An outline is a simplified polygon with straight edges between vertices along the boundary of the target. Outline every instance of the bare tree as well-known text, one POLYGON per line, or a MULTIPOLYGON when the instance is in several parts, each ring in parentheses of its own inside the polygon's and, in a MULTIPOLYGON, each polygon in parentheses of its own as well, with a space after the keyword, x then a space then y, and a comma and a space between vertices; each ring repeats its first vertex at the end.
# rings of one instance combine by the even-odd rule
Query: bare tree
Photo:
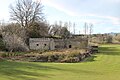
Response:
POLYGON ((69 32, 71 32, 70 29, 72 25, 72 24, 69 20, 68 27, 69 32))
MULTIPOLYGON (((20 24, 21 27, 25 30, 26 34, 26 36, 25 41, 28 46, 29 44, 29 37, 30 37, 29 35, 30 31, 29 33, 31 26, 33 29, 32 25, 33 27, 35 22, 39 23, 44 21, 44 16, 42 12, 43 8, 43 5, 42 5, 40 0, 35 2, 36 1, 30 0, 17 0, 15 5, 13 6, 12 4, 10 7, 10 12, 11 16, 10 14, 12 20, 13 20, 20 24)), ((33 32, 32 30, 31 32, 33 32)))
POLYGON ((48 37, 49 35, 49 30, 50 28, 48 24, 47 25, 47 21, 46 23, 44 22, 39 23, 35 22, 34 22, 33 26, 29 27, 28 31, 29 33, 28 32, 29 36, 29 37, 34 38, 32 37, 36 38, 43 37, 48 37))
POLYGON ((59 21, 59 24, 58 24, 61 29, 63 25, 63 22, 61 21, 59 21))
POLYGON ((90 34, 91 35, 93 31, 93 24, 91 22, 90 24, 86 23, 84 25, 84 31, 85 35, 88 34, 90 34))
POLYGON ((60 36, 61 26, 55 23, 54 26, 53 24, 50 30, 50 35, 53 36, 60 36))
POLYGON ((65 26, 68 30, 68 25, 69 27, 68 22, 65 22, 64 24, 64 28, 65 26))
POLYGON ((60 31, 60 36, 65 39, 69 37, 70 37, 70 33, 66 27, 62 27, 60 31))
POLYGON ((35 2, 32 0, 19 0, 17 1, 15 6, 11 5, 10 8, 10 12, 11 16, 10 14, 12 20, 17 21, 22 27, 26 29, 27 28, 31 25, 33 25, 31 24, 37 21, 38 22, 39 21, 43 21, 44 20, 43 13, 42 14, 43 7, 40 1, 38 2, 39 1, 35 2))
POLYGON ((68 23, 63 23, 64 24, 63 26, 61 21, 60 21, 58 25, 57 22, 53 25, 52 26, 50 30, 50 34, 53 36, 55 36, 63 38, 68 38, 70 35, 70 31, 69 33, 67 26, 68 28, 68 23))
POLYGON ((73 34, 75 34, 75 29, 76 25, 77 24, 73 23, 73 34))
POLYGON ((2 34, 3 40, 7 49, 12 52, 13 51, 19 51, 17 50, 22 51, 28 51, 29 50, 26 44, 25 45, 24 36, 26 36, 23 29, 21 27, 20 28, 18 24, 9 24, 5 26, 2 26, 2 34))
POLYGON ((87 29, 88 27, 86 22, 84 25, 84 30, 85 36, 87 33, 87 29))
POLYGON ((88 27, 89 27, 89 42, 93 41, 92 40, 92 36, 93 30, 93 24, 91 22, 88 27))
POLYGON ((89 29, 90 36, 93 32, 93 24, 90 24, 89 29))

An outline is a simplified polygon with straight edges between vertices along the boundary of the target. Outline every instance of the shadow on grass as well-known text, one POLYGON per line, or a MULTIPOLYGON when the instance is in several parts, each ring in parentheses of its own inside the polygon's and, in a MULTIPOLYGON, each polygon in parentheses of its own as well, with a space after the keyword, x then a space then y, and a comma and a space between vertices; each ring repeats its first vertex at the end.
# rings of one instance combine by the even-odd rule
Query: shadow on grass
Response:
POLYGON ((94 59, 98 56, 93 55, 91 56, 86 58, 81 62, 92 62, 96 60, 94 59))
MULTIPOLYGON (((51 65, 47 65, 45 62, 45 66, 43 62, 42 66, 40 62, 39 64, 37 63, 33 63, 29 62, 31 63, 14 62, 2 61, 4 62, 0 62, 0 76, 1 76, 6 79, 9 80, 20 80, 18 79, 23 80, 43 80, 40 78, 51 78, 56 76, 54 75, 58 76, 54 73, 55 74, 51 74, 51 72, 55 72, 56 71, 63 74, 64 76, 64 72, 67 73, 65 72, 71 73, 75 73, 75 74, 77 73, 86 74, 93 75, 97 75, 95 74, 101 75, 101 73, 97 73, 97 72, 82 68, 77 68, 79 65, 80 64, 76 65, 72 64, 74 65, 69 64, 63 65, 57 64, 51 65)), ((86 61, 94 61, 94 58, 97 56, 93 56, 89 58, 90 59, 86 61)))
POLYGON ((28 63, 14 62, 3 61, 1 62, 0 63, 0 76, 4 77, 9 80, 15 80, 19 79, 24 80, 35 80, 33 79, 38 80, 42 80, 39 78, 45 77, 46 78, 50 78, 50 76, 55 76, 51 74, 44 73, 42 72, 56 70, 61 70, 58 68, 53 67, 49 66, 46 66, 40 65, 33 63, 28 63))
POLYGON ((120 49, 118 49, 115 47, 100 47, 99 50, 100 54, 111 55, 120 55, 120 49))

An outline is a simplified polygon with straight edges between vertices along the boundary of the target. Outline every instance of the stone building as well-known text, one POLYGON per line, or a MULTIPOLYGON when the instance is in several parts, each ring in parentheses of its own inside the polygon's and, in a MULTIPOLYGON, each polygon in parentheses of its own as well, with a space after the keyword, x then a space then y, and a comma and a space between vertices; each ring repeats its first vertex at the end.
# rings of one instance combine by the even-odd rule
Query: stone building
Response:
POLYGON ((87 43, 88 41, 86 39, 76 38, 63 39, 59 38, 30 38, 29 41, 29 46, 31 50, 53 50, 57 49, 72 48, 83 48, 87 47, 87 43))
POLYGON ((50 38, 30 38, 29 41, 29 45, 30 49, 35 50, 44 50, 42 49, 47 50, 54 50, 55 49, 54 44, 55 46, 54 40, 50 38))

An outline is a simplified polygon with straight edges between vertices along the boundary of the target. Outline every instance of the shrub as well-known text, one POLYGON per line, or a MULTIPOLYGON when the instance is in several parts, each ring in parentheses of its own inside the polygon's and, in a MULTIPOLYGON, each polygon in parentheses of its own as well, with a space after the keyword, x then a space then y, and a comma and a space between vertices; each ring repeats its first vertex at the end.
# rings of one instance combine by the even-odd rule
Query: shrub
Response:
POLYGON ((48 62, 48 56, 46 55, 40 55, 36 58, 35 62, 36 61, 39 62, 37 61, 42 62, 48 62))
POLYGON ((40 62, 69 62, 70 63, 75 62, 79 62, 85 58, 89 56, 90 56, 90 54, 86 52, 84 51, 86 50, 62 50, 58 51, 55 51, 45 52, 41 54, 35 53, 37 54, 27 54, 26 57, 35 57, 31 59, 33 59, 33 61, 40 62))
POLYGON ((1 53, 1 55, 0 56, 4 58, 9 56, 8 53, 1 53))
POLYGON ((77 57, 67 57, 69 56, 65 57, 65 59, 61 60, 61 62, 65 62, 69 63, 80 62, 80 59, 77 57))

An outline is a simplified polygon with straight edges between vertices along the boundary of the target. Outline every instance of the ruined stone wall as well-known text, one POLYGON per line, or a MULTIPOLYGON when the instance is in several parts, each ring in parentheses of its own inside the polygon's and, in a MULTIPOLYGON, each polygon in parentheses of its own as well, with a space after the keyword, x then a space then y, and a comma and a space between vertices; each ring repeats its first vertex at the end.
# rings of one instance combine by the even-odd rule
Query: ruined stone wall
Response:
POLYGON ((68 43, 67 45, 69 49, 69 47, 76 48, 81 48, 79 49, 84 48, 86 48, 88 45, 88 40, 83 38, 77 37, 79 38, 72 38, 67 41, 68 43))
POLYGON ((47 38, 30 38, 29 40, 30 46, 29 44, 30 48, 30 49, 35 50, 53 50, 57 49, 72 48, 83 48, 87 47, 87 40, 78 39, 74 38, 70 39, 61 39, 47 38))
POLYGON ((29 43, 30 49, 35 50, 44 50, 42 49, 49 50, 50 48, 50 39, 48 38, 30 38, 29 41, 30 45, 29 43))
POLYGON ((64 39, 54 39, 55 47, 55 49, 61 49, 65 48, 65 44, 64 39))

